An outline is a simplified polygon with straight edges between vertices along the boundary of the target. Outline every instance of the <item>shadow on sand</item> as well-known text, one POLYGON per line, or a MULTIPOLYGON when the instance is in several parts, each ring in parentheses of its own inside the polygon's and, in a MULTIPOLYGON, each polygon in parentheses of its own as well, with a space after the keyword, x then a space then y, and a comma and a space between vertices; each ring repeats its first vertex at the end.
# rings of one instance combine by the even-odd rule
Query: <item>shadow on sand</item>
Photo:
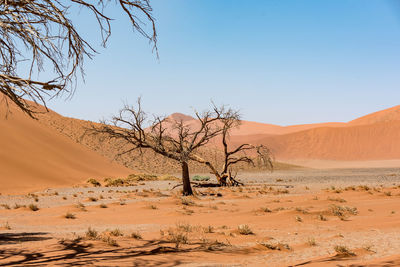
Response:
MULTIPOLYGON (((165 267, 174 266, 184 263, 180 260, 170 258, 172 254, 180 255, 193 252, 231 253, 232 249, 227 245, 222 243, 218 243, 213 245, 201 243, 191 243, 184 248, 176 248, 172 242, 164 240, 142 240, 140 245, 136 244, 132 246, 114 247, 106 247, 95 242, 87 242, 80 238, 70 240, 62 240, 57 243, 47 247, 39 246, 37 252, 21 248, 14 248, 0 249, 0 266, 42 266, 51 265, 74 266, 84 266, 101 264, 107 266, 117 266, 121 265, 136 266, 150 266, 165 267)), ((45 235, 47 233, 23 233, 21 234, 0 234, 3 243, 7 240, 12 242, 25 241, 39 241, 49 239, 49 237, 40 236, 41 234, 45 235)), ((185 258, 190 258, 186 254, 185 258)))

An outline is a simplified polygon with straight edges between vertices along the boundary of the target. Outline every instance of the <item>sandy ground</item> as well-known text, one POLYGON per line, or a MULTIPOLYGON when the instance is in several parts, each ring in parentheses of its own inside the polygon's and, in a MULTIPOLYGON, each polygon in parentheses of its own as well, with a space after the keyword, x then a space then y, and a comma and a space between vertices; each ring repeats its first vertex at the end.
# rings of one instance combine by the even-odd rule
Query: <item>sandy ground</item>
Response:
POLYGON ((303 170, 268 173, 245 173, 239 177, 247 185, 236 188, 196 188, 196 197, 181 198, 178 189, 170 190, 178 182, 172 181, 144 182, 132 187, 91 187, 53 188, 27 195, 0 195, 0 266, 43 266, 47 265, 88 266, 297 266, 400 266, 400 168, 379 169, 303 170), (35 212, 30 208, 31 203, 40 209, 35 212))

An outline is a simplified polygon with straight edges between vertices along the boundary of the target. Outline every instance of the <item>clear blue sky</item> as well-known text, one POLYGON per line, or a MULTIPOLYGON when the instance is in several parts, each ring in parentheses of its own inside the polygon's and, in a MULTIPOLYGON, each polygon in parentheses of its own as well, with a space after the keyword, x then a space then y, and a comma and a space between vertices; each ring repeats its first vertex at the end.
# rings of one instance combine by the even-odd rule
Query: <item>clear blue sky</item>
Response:
MULTIPOLYGON (((192 108, 203 109, 208 107, 211 99, 218 104, 224 103, 241 110, 244 119, 282 125, 331 121, 347 121, 368 113, 400 104, 400 1, 388 0, 283 1, 195 0, 152 0, 158 33, 160 60, 156 59, 147 40, 132 31, 127 20, 112 9, 110 15, 116 19, 113 25, 113 33, 107 48, 97 47, 101 54, 86 63, 86 82, 80 81, 72 100, 58 99, 49 102, 49 107, 66 116, 97 121, 117 112, 124 101, 132 103, 141 95, 145 109, 153 113, 163 115, 174 112, 191 113, 192 108)), ((80 16, 79 27, 83 34, 93 35, 93 21, 85 20, 80 16)))

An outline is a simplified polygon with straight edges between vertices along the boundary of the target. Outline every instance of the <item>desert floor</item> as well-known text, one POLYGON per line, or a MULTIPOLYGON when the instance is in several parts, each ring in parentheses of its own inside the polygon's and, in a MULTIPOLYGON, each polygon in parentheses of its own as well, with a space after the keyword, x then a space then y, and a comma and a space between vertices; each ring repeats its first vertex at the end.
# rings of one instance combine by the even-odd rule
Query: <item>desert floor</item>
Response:
POLYGON ((126 187, 107 187, 77 186, 70 188, 53 188, 27 195, 0 195, 0 265, 42 266, 46 265, 91 266, 304 266, 400 266, 400 169, 381 169, 304 170, 241 174, 240 179, 246 185, 242 187, 226 188, 195 188, 196 197, 180 197, 179 188, 171 190, 179 181, 149 181, 126 187))

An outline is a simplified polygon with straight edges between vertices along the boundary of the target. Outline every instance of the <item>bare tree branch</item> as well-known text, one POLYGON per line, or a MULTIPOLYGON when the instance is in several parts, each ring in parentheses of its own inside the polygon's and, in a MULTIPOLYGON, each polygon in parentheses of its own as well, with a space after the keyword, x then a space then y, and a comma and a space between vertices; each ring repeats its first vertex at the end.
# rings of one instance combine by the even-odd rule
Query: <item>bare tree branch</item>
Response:
MULTIPOLYGON (((96 52, 92 45, 79 33, 73 23, 69 12, 71 8, 83 8, 93 15, 99 27, 103 46, 106 46, 107 41, 111 34, 111 18, 106 15, 107 5, 111 0, 86 1, 80 0, 0 0, 0 93, 6 96, 6 100, 14 102, 19 108, 30 116, 34 118, 35 109, 24 99, 28 99, 46 105, 46 97, 54 97, 64 92, 72 94, 75 88, 78 74, 84 75, 83 63, 86 58, 91 59, 96 52), (46 66, 46 76, 51 74, 52 78, 36 80, 31 78, 45 71, 46 66), (25 71, 25 66, 28 66, 28 71, 25 71)), ((119 6, 122 12, 129 17, 132 27, 151 42, 157 54, 157 34, 149 0, 119 0, 114 3, 119 6), (140 21, 139 17, 144 17, 151 26, 149 31, 145 29, 146 24, 140 21)))

